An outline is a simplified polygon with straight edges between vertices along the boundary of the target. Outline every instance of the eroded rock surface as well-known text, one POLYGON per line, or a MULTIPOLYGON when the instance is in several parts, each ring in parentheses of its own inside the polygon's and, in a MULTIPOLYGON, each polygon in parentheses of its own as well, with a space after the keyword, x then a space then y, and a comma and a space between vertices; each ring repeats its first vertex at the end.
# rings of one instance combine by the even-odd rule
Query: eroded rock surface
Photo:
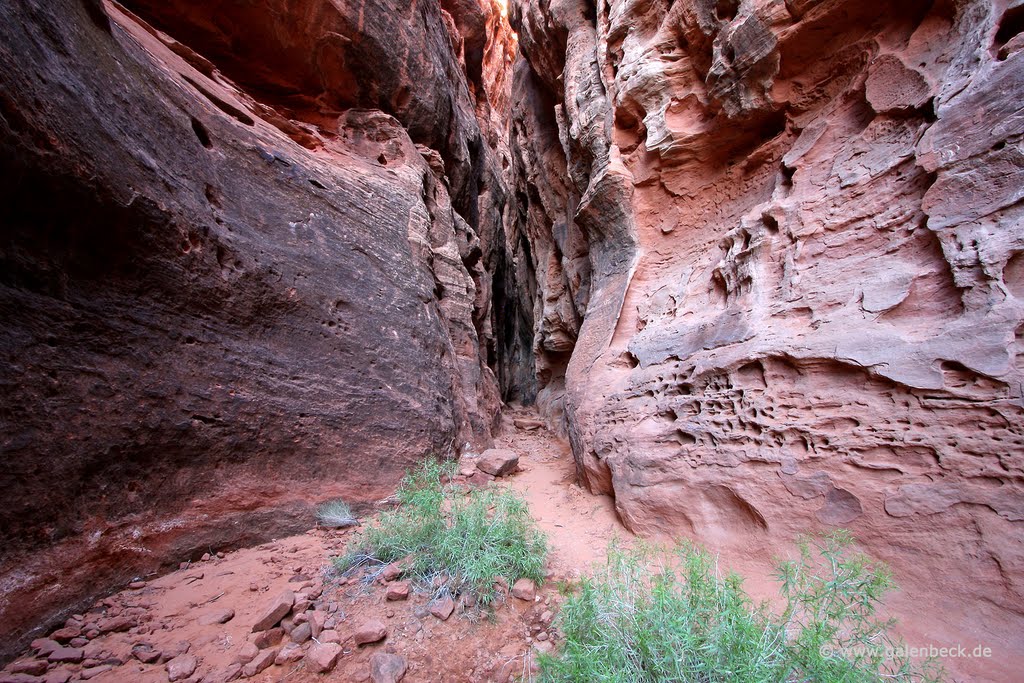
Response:
POLYGON ((766 549, 811 530, 848 527, 871 553, 894 563, 903 582, 1001 609, 976 618, 1019 632, 1024 606, 1024 397, 1024 211, 1022 207, 1024 52, 1019 49, 1020 9, 987 0, 895 3, 683 0, 666 2, 545 0, 513 3, 512 22, 520 37, 513 116, 519 231, 531 240, 539 401, 554 424, 564 419, 580 471, 592 490, 611 492, 626 526, 642 533, 682 533, 719 547, 766 549))
MULTIPOLYGON (((489 445, 500 398, 536 401, 550 426, 568 433, 581 476, 592 490, 614 494, 620 518, 634 532, 686 534, 713 546, 763 554, 807 531, 849 527, 869 552, 891 562, 921 598, 953 596, 964 605, 965 631, 1024 633, 1024 485, 1024 173, 1024 10, 1017 0, 915 0, 885 4, 837 0, 513 0, 509 33, 499 0, 174 2, 82 0, 26 1, 0 7, 0 166, 3 170, 0 275, 3 489, 7 497, 0 513, 0 659, 85 600, 165 565, 310 525, 313 504, 341 495, 358 507, 387 495, 406 468, 426 455, 484 451, 489 445)), ((69 645, 79 634, 54 633, 69 645)))
POLYGON ((0 626, 1 658, 32 636, 29 628, 72 611, 77 603, 167 564, 311 525, 313 504, 340 495, 357 506, 386 496, 407 468, 424 457, 487 447, 499 407, 497 381, 486 360, 496 354, 490 279, 503 258, 502 217, 505 206, 492 104, 506 107, 510 38, 496 6, 435 2, 165 3, 62 0, 8 3, 0 10, 0 164, 3 170, 0 270, 2 424, 4 506, 0 513, 0 626))

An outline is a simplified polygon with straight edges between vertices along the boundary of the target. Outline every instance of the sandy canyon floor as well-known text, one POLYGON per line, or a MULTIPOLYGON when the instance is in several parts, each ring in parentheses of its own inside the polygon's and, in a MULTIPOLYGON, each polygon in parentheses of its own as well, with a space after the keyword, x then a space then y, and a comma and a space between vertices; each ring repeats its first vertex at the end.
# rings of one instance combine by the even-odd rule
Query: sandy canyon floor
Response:
MULTIPOLYGON (((121 592, 104 599, 47 637, 34 641, 34 647, 0 673, 2 683, 65 683, 72 681, 161 683, 178 680, 194 683, 225 683, 240 677, 259 682, 398 681, 379 656, 384 652, 404 658, 406 683, 530 681, 536 679, 536 654, 557 647, 558 633, 552 622, 562 598, 557 588, 585 574, 603 558, 612 539, 628 545, 636 540, 619 522, 611 497, 591 495, 579 486, 568 444, 545 429, 527 410, 509 411, 496 446, 513 449, 520 455, 519 471, 495 483, 512 487, 523 496, 549 541, 548 580, 530 601, 509 595, 489 617, 458 604, 447 619, 438 615, 430 596, 412 589, 405 599, 394 600, 393 584, 359 575, 342 579, 331 573, 329 558, 342 554, 362 529, 316 529, 251 548, 225 553, 211 547, 209 558, 162 576, 141 577, 121 592), (281 594, 290 591, 313 610, 288 624, 290 636, 274 630, 252 633, 252 628, 281 594), (329 673, 314 673, 305 655, 310 649, 334 641, 342 650, 329 673), (375 642, 357 646, 361 630, 387 634, 375 642), (308 633, 298 629, 306 620, 308 633)), ((924 592, 912 588, 891 594, 886 607, 900 620, 898 630, 910 643, 983 642, 995 649, 992 658, 946 660, 950 680, 1012 680, 1016 654, 999 658, 998 653, 1015 653, 1014 634, 994 643, 991 633, 971 632, 979 620, 960 613, 954 603, 922 602, 924 592)), ((722 565, 744 574, 748 591, 757 599, 770 599, 774 592, 771 561, 761 553, 731 552, 720 552, 722 565)))

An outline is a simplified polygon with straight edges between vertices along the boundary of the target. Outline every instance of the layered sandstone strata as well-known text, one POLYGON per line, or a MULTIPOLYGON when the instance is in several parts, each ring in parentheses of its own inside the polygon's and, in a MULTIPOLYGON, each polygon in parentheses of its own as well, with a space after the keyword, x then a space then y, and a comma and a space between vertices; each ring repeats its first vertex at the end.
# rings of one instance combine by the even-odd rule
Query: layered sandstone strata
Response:
POLYGON ((537 365, 550 376, 539 396, 553 423, 564 417, 580 472, 592 489, 612 493, 625 524, 637 532, 684 534, 720 547, 764 552, 807 531, 848 527, 871 553, 894 563, 904 582, 985 606, 990 626, 1019 624, 1024 610, 1024 397, 1024 151, 1023 9, 1016 3, 958 0, 868 3, 845 0, 680 0, 669 2, 545 0, 515 3, 511 18, 522 45, 514 97, 520 231, 531 239, 537 291, 534 301, 537 365))

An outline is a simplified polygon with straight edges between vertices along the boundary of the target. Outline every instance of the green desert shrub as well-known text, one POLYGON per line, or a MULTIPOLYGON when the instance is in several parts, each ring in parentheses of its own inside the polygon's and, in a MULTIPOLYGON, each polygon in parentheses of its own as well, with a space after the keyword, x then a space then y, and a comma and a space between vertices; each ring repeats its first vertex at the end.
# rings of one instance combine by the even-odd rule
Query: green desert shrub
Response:
POLYGON ((369 525, 359 545, 334 561, 336 568, 344 573, 365 566, 380 568, 398 560, 406 560, 408 574, 441 594, 472 593, 483 606, 496 598, 495 579, 502 576, 509 584, 520 578, 542 581, 547 542, 530 515, 525 501, 509 490, 493 487, 464 490, 442 482, 452 475, 452 466, 430 460, 407 474, 396 493, 398 504, 394 509, 382 513, 374 524, 369 525))
POLYGON ((541 657, 542 681, 555 682, 661 683, 666 682, 727 682, 776 683, 801 681, 857 683, 864 681, 939 681, 941 673, 930 661, 917 668, 898 654, 898 642, 888 633, 893 622, 877 619, 875 611, 883 594, 894 585, 887 569, 850 550, 851 539, 845 532, 801 542, 800 558, 779 564, 780 610, 752 603, 736 574, 721 575, 709 553, 688 544, 669 549, 644 546, 628 552, 613 544, 606 564, 569 596, 557 620, 565 640, 556 654, 541 657))

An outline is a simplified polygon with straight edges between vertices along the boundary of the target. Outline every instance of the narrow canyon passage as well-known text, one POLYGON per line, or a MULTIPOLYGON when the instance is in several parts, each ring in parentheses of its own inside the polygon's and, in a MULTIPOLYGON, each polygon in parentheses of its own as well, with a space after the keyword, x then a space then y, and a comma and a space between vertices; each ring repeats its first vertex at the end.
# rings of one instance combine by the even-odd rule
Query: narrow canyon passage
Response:
MULTIPOLYGON (((1024 6, 1017 0, 643 0, 210 0, 11 0, 0 5, 0 385, 0 491, 0 662, 139 577, 157 577, 215 550, 227 554, 313 529, 317 505, 342 497, 361 515, 380 509, 406 472, 432 456, 457 461, 502 445, 520 454, 523 469, 509 479, 552 540, 551 570, 563 577, 586 571, 612 538, 691 538, 748 576, 755 596, 772 559, 803 534, 849 529, 861 550, 891 566, 902 590, 887 602, 911 644, 987 644, 996 656, 944 662, 958 680, 1012 680, 1024 663, 1024 6)), ((303 552, 324 553, 341 537, 312 535, 303 552)))

